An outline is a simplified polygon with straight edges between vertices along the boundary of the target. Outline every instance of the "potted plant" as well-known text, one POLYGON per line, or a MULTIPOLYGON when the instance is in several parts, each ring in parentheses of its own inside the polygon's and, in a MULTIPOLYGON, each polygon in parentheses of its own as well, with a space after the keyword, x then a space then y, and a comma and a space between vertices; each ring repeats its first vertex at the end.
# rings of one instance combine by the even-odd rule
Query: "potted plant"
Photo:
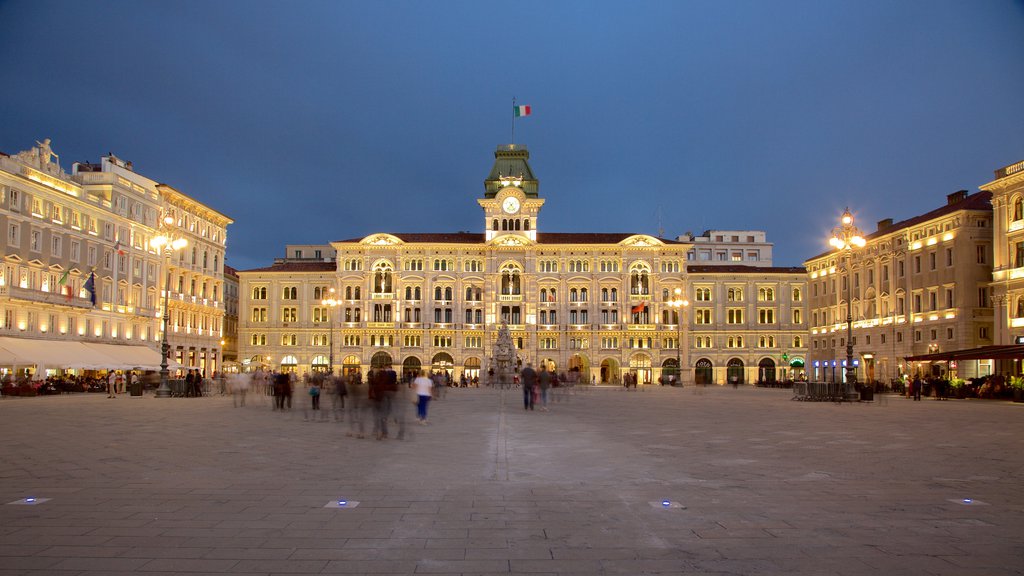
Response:
POLYGON ((958 377, 954 377, 949 380, 949 385, 956 398, 961 399, 966 398, 968 390, 967 389, 965 380, 958 377))
POLYGON ((1012 389, 1013 393, 1013 402, 1024 402, 1024 377, 1017 375, 1015 376, 1011 376, 1008 380, 1009 385, 1012 389))

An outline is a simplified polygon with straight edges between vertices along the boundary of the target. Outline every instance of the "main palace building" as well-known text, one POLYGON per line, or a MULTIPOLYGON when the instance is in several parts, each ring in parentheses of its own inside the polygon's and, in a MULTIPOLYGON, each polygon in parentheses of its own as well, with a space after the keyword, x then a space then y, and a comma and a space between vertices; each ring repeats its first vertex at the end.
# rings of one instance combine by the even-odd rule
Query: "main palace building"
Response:
POLYGON ((638 233, 548 233, 542 217, 543 200, 524 145, 500 145, 478 202, 483 212, 480 233, 380 233, 318 246, 288 246, 289 254, 269 267, 239 272, 239 359, 244 363, 301 372, 333 368, 352 372, 390 363, 407 371, 423 368, 449 371, 456 378, 486 375, 498 329, 507 323, 521 363, 545 364, 560 373, 578 369, 582 381, 618 383, 628 371, 644 384, 675 375, 680 361, 682 381, 711 383, 769 381, 801 374, 807 350, 806 269, 771 267, 771 248, 760 231, 715 231, 671 240, 638 233))

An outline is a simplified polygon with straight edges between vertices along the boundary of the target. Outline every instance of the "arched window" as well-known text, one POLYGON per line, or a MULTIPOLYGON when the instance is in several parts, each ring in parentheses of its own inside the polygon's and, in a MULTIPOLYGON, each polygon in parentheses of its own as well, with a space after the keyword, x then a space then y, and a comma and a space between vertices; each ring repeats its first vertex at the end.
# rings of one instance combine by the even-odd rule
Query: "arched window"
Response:
POLYGON ((517 220, 514 221, 515 226, 514 227, 515 230, 517 231, 521 230, 521 221, 517 219, 517 220))
POLYGON ((453 291, 452 287, 448 286, 450 287, 445 287, 444 292, 444 299, 450 302, 453 298, 453 291))
POLYGON ((1024 198, 1020 197, 1014 198, 1013 207, 1013 221, 1024 219, 1024 198))
POLYGON ((492 223, 492 229, 493 231, 497 231, 499 226, 498 221, 497 219, 494 219, 492 223))
POLYGON ((580 291, 580 301, 583 302, 587 302, 588 300, 588 289, 583 287, 580 291))
POLYGON ((530 229, 530 219, 528 218, 527 217, 524 221, 524 229, 525 231, 529 231, 530 229))
POLYGON ((502 295, 521 295, 521 271, 515 264, 505 264, 500 271, 501 277, 501 286, 500 290, 502 295))
POLYGON ((633 264, 630 268, 630 294, 635 295, 648 295, 650 286, 650 268, 645 262, 639 262, 633 264))
POLYGON ((378 294, 388 294, 392 292, 393 268, 389 262, 380 262, 374 265, 373 274, 373 293, 378 294))

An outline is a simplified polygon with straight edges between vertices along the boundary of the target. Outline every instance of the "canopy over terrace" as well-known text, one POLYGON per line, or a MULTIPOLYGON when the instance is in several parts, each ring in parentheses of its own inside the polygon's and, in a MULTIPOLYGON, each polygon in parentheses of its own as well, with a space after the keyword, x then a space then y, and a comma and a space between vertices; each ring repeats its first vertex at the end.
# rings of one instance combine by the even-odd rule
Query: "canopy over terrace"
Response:
MULTIPOLYGON (((160 369, 160 353, 144 345, 121 345, 90 343, 71 341, 0 337, 0 364, 16 366, 35 366, 39 369, 50 368, 85 369, 139 369, 156 370, 160 369)), ((174 369, 181 366, 169 359, 169 366, 174 369)))
POLYGON ((1024 345, 992 345, 971 349, 957 350, 905 357, 906 361, 919 362, 934 362, 990 359, 995 360, 1007 360, 1024 359, 1024 345))

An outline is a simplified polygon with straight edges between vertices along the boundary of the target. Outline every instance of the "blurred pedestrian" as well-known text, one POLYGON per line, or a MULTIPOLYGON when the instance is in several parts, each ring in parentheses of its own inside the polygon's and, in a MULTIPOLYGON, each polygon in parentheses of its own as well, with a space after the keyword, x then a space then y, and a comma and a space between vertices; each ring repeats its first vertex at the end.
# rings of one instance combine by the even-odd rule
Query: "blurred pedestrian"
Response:
POLYGON ((248 374, 240 373, 231 375, 231 389, 234 407, 245 407, 246 396, 250 386, 250 379, 248 374))
POLYGON ((361 439, 365 437, 364 420, 364 414, 367 404, 367 393, 364 387, 361 376, 357 370, 347 376, 346 388, 348 393, 347 396, 347 407, 349 426, 348 436, 354 436, 361 439))
POLYGON ((115 371, 112 370, 108 372, 107 383, 108 398, 116 398, 116 382, 117 376, 115 371))
POLYGON ((547 370, 546 364, 542 364, 541 367, 540 372, 537 378, 540 402, 541 406, 540 411, 548 411, 548 397, 552 382, 552 373, 547 370))
POLYGON ((426 376, 426 372, 421 370, 418 377, 413 382, 414 389, 417 396, 417 415, 418 421, 422 424, 427 424, 427 408, 432 396, 432 389, 434 385, 433 381, 426 376))
POLYGON ((524 410, 534 410, 535 400, 535 388, 537 384, 537 374, 532 367, 532 363, 528 362, 525 368, 521 371, 520 376, 522 385, 524 405, 524 410))

